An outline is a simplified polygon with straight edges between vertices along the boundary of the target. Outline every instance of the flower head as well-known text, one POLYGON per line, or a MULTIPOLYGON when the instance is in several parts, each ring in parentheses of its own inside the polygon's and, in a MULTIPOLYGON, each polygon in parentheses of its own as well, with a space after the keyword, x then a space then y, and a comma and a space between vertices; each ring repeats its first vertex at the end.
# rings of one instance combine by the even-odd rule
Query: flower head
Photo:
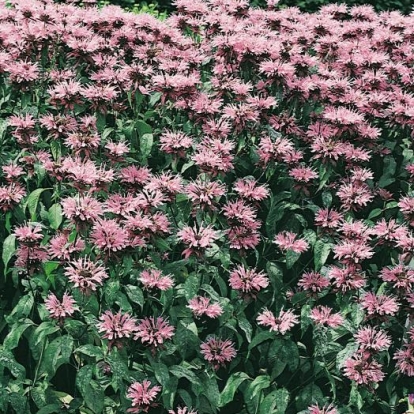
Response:
POLYGON ((71 316, 76 310, 75 306, 75 302, 74 298, 70 295, 66 293, 63 295, 62 302, 53 294, 55 293, 50 293, 45 301, 46 308, 49 312, 51 318, 61 320, 68 316, 71 316))
POLYGON ((298 317, 294 315, 292 310, 285 311, 281 310, 277 318, 269 309, 265 309, 257 318, 258 324, 263 325, 269 327, 271 331, 279 332, 283 335, 299 322, 298 317))
POLYGON ((128 412, 137 413, 141 411, 147 412, 150 407, 154 405, 153 401, 155 400, 158 394, 161 390, 161 386, 155 386, 151 387, 151 382, 145 379, 142 383, 138 382, 134 382, 127 390, 127 398, 132 399, 132 408, 127 410, 128 412))
POLYGON ((170 339, 173 337, 175 328, 168 323, 163 317, 151 317, 142 319, 138 325, 134 338, 135 340, 140 339, 142 343, 150 345, 153 349, 158 347, 164 343, 165 341, 170 339))
POLYGON ((203 356, 213 367, 216 370, 222 366, 229 362, 235 357, 237 353, 231 340, 223 340, 215 337, 211 337, 201 344, 201 353, 203 356))

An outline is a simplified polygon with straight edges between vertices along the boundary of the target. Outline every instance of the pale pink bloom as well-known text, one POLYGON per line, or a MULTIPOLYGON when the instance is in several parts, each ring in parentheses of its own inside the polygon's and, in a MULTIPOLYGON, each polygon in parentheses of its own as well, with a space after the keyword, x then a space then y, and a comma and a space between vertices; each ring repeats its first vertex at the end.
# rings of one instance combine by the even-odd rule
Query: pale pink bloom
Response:
POLYGON ((15 229, 13 233, 18 241, 23 244, 27 246, 32 246, 38 244, 39 241, 43 239, 43 236, 41 227, 37 225, 32 225, 28 224, 30 225, 21 226, 15 229))
POLYGON ((333 309, 326 306, 318 306, 310 311, 310 318, 318 325, 324 325, 328 326, 332 328, 336 328, 344 323, 343 317, 338 313, 333 313, 333 309))
POLYGON ((117 193, 114 193, 109 196, 105 202, 105 206, 104 208, 105 212, 108 212, 126 217, 129 214, 137 210, 137 202, 134 196, 129 193, 125 196, 117 193))
POLYGON ((174 285, 173 279, 168 275, 163 275, 160 270, 152 269, 148 269, 141 272, 139 279, 146 289, 152 289, 156 288, 162 291, 169 289, 174 285))
POLYGON ((357 112, 348 109, 344 107, 326 107, 322 115, 323 118, 331 122, 332 124, 342 126, 355 126, 361 124, 364 120, 363 115, 357 112))
POLYGON ((373 250, 368 246, 364 244, 360 241, 354 239, 351 241, 343 241, 339 244, 334 247, 335 258, 337 258, 344 263, 357 264, 367 259, 371 258, 374 254, 373 250))
POLYGON ((183 188, 182 182, 182 178, 178 175, 174 175, 170 172, 167 172, 154 177, 146 184, 145 189, 154 192, 159 191, 163 193, 166 197, 170 201, 174 200, 176 194, 182 192, 183 188))
POLYGON ((400 209, 404 216, 411 226, 414 226, 414 197, 410 197, 406 196, 408 197, 402 197, 399 202, 398 205, 400 209))
POLYGON ((354 381, 358 384, 363 384, 368 385, 372 383, 377 383, 382 381, 384 377, 384 373, 381 371, 382 367, 376 360, 371 360, 362 354, 357 353, 350 358, 345 361, 345 368, 344 372, 345 376, 354 381))
POLYGON ((35 245, 31 246, 24 245, 19 247, 16 251, 16 261, 15 263, 16 267, 21 268, 28 269, 30 273, 37 268, 39 264, 48 260, 50 256, 44 246, 35 245))
POLYGON ((101 220, 95 224, 91 233, 91 238, 96 246, 101 250, 107 251, 111 252, 111 251, 115 252, 123 249, 127 246, 128 240, 128 234, 126 230, 119 226, 115 220, 101 220))
POLYGON ((97 287, 102 286, 105 279, 109 277, 104 267, 93 261, 87 258, 80 258, 82 259, 73 260, 65 269, 65 275, 74 285, 76 287, 80 289, 82 293, 89 295, 92 291, 96 291, 97 287))
POLYGON ((108 151, 108 155, 111 159, 111 160, 119 162, 124 160, 123 156, 129 152, 129 148, 127 143, 123 142, 114 142, 110 141, 106 143, 105 147, 108 151))
POLYGON ((204 252, 206 248, 211 247, 212 243, 219 238, 218 232, 214 230, 211 226, 202 227, 201 225, 199 229, 195 227, 192 228, 187 226, 181 230, 177 233, 178 239, 188 246, 183 252, 184 257, 187 258, 194 254, 197 256, 201 256, 204 252))
POLYGON ((322 209, 317 212, 315 218, 315 224, 325 229, 332 230, 337 229, 341 224, 344 218, 343 214, 339 213, 335 210, 331 210, 327 209, 322 209))
POLYGON ((314 179, 318 178, 318 174, 311 169, 311 168, 304 166, 299 166, 301 167, 296 167, 291 169, 289 172, 289 176, 291 177, 296 181, 303 183, 307 183, 314 179))
POLYGON ((16 180, 19 177, 24 174, 24 172, 23 168, 17 165, 13 164, 3 165, 2 169, 6 179, 8 182, 12 182, 16 180))
POLYGON ((322 408, 317 404, 315 404, 308 407, 309 414, 338 414, 338 410, 331 404, 327 405, 329 406, 323 406, 322 408))
POLYGON ((232 360, 237 354, 232 341, 228 340, 223 340, 218 338, 214 337, 209 337, 206 341, 201 344, 201 353, 206 360, 212 365, 215 370, 219 369, 219 368, 232 360))
POLYGON ((72 315, 76 309, 75 305, 75 301, 72 296, 66 293, 63 296, 62 301, 58 300, 54 293, 50 293, 45 301, 46 308, 49 312, 50 318, 57 319, 61 320, 67 317, 72 315))
POLYGON ((226 195, 226 189, 225 185, 218 181, 203 180, 199 178, 195 181, 187 185, 185 189, 188 197, 192 202, 195 206, 199 206, 203 208, 207 207, 211 209, 215 209, 215 206, 218 202, 221 196, 226 195))
POLYGON ((69 242, 69 234, 65 233, 60 233, 51 238, 49 242, 49 246, 48 251, 51 257, 56 258, 62 260, 69 260, 72 253, 81 252, 85 247, 85 242, 81 238, 77 237, 73 242, 69 242))
POLYGON ((408 376, 413 377, 414 375, 414 348, 413 341, 396 352, 393 357, 396 361, 396 366, 399 372, 408 376))
POLYGON ((285 311, 281 310, 277 318, 269 309, 264 309, 262 313, 257 316, 257 321, 259 325, 263 325, 269 327, 271 331, 279 332, 283 335, 299 322, 298 316, 294 315, 292 310, 285 311))
POLYGON ((247 269, 241 265, 239 265, 234 269, 230 273, 229 283, 232 289, 238 290, 247 295, 254 298, 258 292, 269 285, 269 280, 266 274, 262 271, 258 272, 255 268, 247 269))
POLYGON ((194 315, 198 318, 205 315, 211 318, 216 318, 222 314, 223 310, 219 303, 210 303, 210 298, 199 296, 197 296, 189 300, 189 304, 187 307, 192 311, 194 315))
POLYGON ((155 386, 151 387, 151 382, 145 379, 142 383, 138 382, 134 382, 127 390, 127 398, 132 399, 132 408, 127 410, 127 412, 138 413, 142 411, 147 412, 150 407, 155 405, 153 402, 161 390, 161 386, 155 386))
POLYGON ((137 185, 142 187, 151 179, 151 174, 150 170, 146 167, 137 167, 133 165, 132 166, 126 167, 119 170, 118 174, 122 183, 126 184, 137 185))
POLYGON ((354 336, 355 339, 359 346, 359 349, 363 351, 373 351, 377 352, 385 350, 391 345, 391 340, 389 336, 383 330, 369 327, 360 328, 354 336))
POLYGON ((173 337, 175 328, 168 323, 163 317, 157 317, 156 319, 152 317, 141 319, 138 325, 136 331, 134 338, 135 340, 140 339, 143 344, 151 345, 152 348, 156 348, 163 344, 167 340, 171 339, 173 337))
POLYGON ((414 284, 414 270, 409 267, 402 264, 397 265, 391 268, 383 268, 379 275, 381 279, 389 283, 396 288, 406 289, 407 291, 411 290, 411 289, 414 284))
POLYGON ((7 186, 0 186, 0 207, 4 213, 14 208, 22 199, 26 194, 26 192, 23 187, 20 186, 20 184, 12 183, 7 186))
POLYGON ((38 63, 33 63, 26 61, 15 61, 7 65, 6 69, 9 73, 9 77, 10 81, 20 84, 26 84, 35 80, 39 79, 39 70, 38 63))
POLYGON ((338 192, 337 190, 337 195, 340 199, 344 210, 352 210, 356 211, 367 205, 374 197, 370 188, 366 184, 357 182, 353 182, 351 183, 345 183, 340 186, 338 192))
POLYGON ((303 290, 310 291, 315 293, 320 292, 324 289, 330 286, 330 281, 319 273, 312 271, 310 272, 305 272, 302 276, 298 283, 298 284, 303 290))
POLYGON ((343 292, 359 289, 366 285, 366 279, 363 272, 361 271, 360 266, 349 264, 341 268, 336 266, 331 266, 329 270, 329 278, 333 280, 333 284, 339 289, 343 292))
POLYGON ((309 247, 308 243, 303 239, 297 239, 297 234, 290 232, 286 231, 276 235, 274 243, 277 244, 281 251, 284 252, 288 250, 291 250, 296 253, 301 253, 307 250, 309 247))
POLYGON ((110 340, 111 341, 124 338, 130 338, 137 330, 136 320, 132 316, 127 313, 122 314, 120 310, 117 314, 113 314, 111 310, 106 310, 99 318, 100 322, 97 323, 98 331, 103 333, 102 337, 110 340))
POLYGON ((241 225, 252 230, 256 230, 260 227, 260 223, 257 219, 257 213, 255 209, 241 199, 232 202, 228 202, 223 208, 223 213, 227 220, 230 226, 236 226, 241 225))
POLYGON ((381 315, 379 316, 388 315, 393 316, 398 312, 399 308, 399 304, 392 296, 384 295, 376 295, 372 292, 368 292, 363 296, 361 300, 361 304, 362 308, 366 310, 369 315, 381 315))
POLYGON ((74 197, 70 197, 65 199, 61 201, 63 212, 65 216, 75 223, 84 222, 95 222, 99 217, 103 215, 103 210, 100 202, 94 198, 89 196, 79 196, 74 197))
POLYGON ((238 193, 240 197, 244 198, 250 201, 261 201, 265 199, 269 196, 269 191, 266 185, 258 185, 257 180, 246 178, 242 178, 244 179, 239 179, 235 182, 234 186, 234 190, 238 193))
POLYGON ((257 231, 247 227, 243 226, 233 226, 226 231, 229 240, 229 244, 230 248, 240 250, 254 249, 260 242, 260 233, 257 231))
POLYGON ((160 147, 163 152, 170 154, 175 154, 179 157, 185 158, 187 149, 192 148, 193 142, 192 138, 181 132, 165 131, 160 137, 160 147))

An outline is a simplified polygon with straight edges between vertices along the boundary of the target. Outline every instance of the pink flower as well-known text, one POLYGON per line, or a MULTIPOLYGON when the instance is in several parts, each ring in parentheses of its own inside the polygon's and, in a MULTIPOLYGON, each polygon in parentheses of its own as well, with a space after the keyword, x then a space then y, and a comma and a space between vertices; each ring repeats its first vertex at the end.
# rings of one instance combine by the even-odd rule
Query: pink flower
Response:
POLYGON ((354 381, 358 384, 364 384, 368 385, 372 383, 377 383, 382 381, 384 377, 384 373, 382 371, 382 366, 376 361, 366 357, 362 354, 357 353, 350 358, 345 361, 345 368, 344 372, 345 376, 354 381))
POLYGON ((209 337, 206 341, 201 344, 201 353, 206 360, 212 365, 215 370, 219 369, 219 368, 232 360, 237 354, 232 341, 228 340, 224 340, 214 337, 209 337))
POLYGON ((126 338, 130 338, 137 330, 136 320, 131 316, 127 313, 123 314, 120 310, 118 313, 114 314, 110 310, 106 310, 99 318, 100 321, 97 325, 99 332, 103 333, 102 337, 110 340, 111 342, 119 339, 126 338))
POLYGON ((187 149, 191 148, 193 142, 192 138, 181 132, 165 131, 160 137, 160 146, 161 150, 168 154, 175 154, 179 157, 184 158, 186 154, 187 149))
POLYGON ((218 239, 219 235, 217 231, 213 230, 211 226, 202 227, 201 225, 198 231, 196 227, 191 228, 188 225, 181 230, 177 234, 178 238, 186 245, 188 246, 183 252, 184 257, 187 258, 194 254, 199 257, 203 254, 206 249, 211 246, 214 241, 218 239))
POLYGON ((315 293, 320 292, 324 289, 330 286, 330 281, 319 273, 314 271, 310 272, 305 272, 302 276, 298 283, 298 286, 302 287, 303 290, 310 291, 315 293))
POLYGON ((343 241, 339 244, 334 247, 335 258, 337 258, 343 262, 353 264, 357 264, 367 259, 371 258, 374 254, 373 250, 362 242, 355 240, 350 241, 343 241))
POLYGON ((223 310, 221 306, 217 303, 211 304, 209 298, 200 296, 196 296, 189 301, 189 305, 187 307, 192 310, 193 314, 198 318, 205 315, 211 318, 216 318, 222 314, 223 310))
POLYGON ((234 186, 234 190, 240 195, 240 197, 244 198, 250 201, 261 201, 265 199, 269 196, 269 191, 266 185, 258 185, 256 180, 250 179, 245 178, 243 179, 239 179, 235 182, 234 186))
POLYGON ((80 258, 82 259, 75 260, 69 263, 69 265, 65 270, 65 274, 74 285, 76 287, 80 289, 85 295, 89 295, 92 291, 96 291, 96 288, 103 285, 103 281, 109 277, 104 267, 95 262, 94 262, 87 258, 80 258))
POLYGON ((153 317, 142 319, 137 327, 136 332, 134 338, 135 340, 140 339, 143 344, 148 344, 154 349, 162 345, 165 341, 170 339, 173 337, 175 328, 168 323, 163 317, 157 317, 156 319, 153 317))
POLYGON ((19 227, 14 230, 14 234, 19 242, 27 246, 33 246, 43 239, 43 236, 41 227, 36 225, 28 225, 19 227))
POLYGON ((321 408, 320 408, 318 404, 315 404, 308 407, 309 414, 338 414, 338 412, 336 408, 331 404, 328 405, 321 408))
POLYGON ((226 193, 226 189, 225 185, 217 181, 214 181, 197 179, 194 183, 189 183, 186 187, 186 193, 189 198, 195 206, 199 206, 202 208, 209 208, 212 210, 216 210, 215 206, 220 198, 222 196, 226 193))
POLYGON ((106 219, 98 221, 94 226, 91 234, 91 238, 96 246, 100 249, 109 252, 115 252, 124 249, 127 245, 128 239, 128 235, 127 231, 119 226, 115 220, 107 220, 106 219))
POLYGON ((12 183, 7 186, 0 186, 0 208, 5 212, 13 209, 22 199, 26 195, 26 191, 20 185, 15 183, 12 183))
POLYGON ((307 250, 309 247, 308 243, 303 239, 296 239, 297 235, 291 232, 286 231, 276 235, 274 242, 283 251, 291 250, 296 253, 301 253, 307 250))
POLYGON ((269 327, 271 331, 279 332, 283 335, 299 322, 298 317, 294 315, 292 310, 285 311, 281 310, 277 318, 270 310, 265 309, 257 318, 258 324, 263 325, 269 327))
POLYGON ((74 298, 66 293, 63 296, 62 301, 59 301, 57 297, 52 293, 50 293, 45 301, 46 308, 49 312, 50 318, 62 320, 68 316, 71 316, 76 310, 75 306, 75 302, 74 298))
POLYGON ((151 382, 145 379, 142 383, 138 382, 134 382, 127 390, 127 398, 132 399, 132 408, 127 410, 128 412, 137 413, 142 411, 147 412, 150 407, 155 405, 153 402, 156 398, 158 394, 161 390, 161 386, 155 386, 151 387, 151 382))
POLYGON ((50 238, 48 252, 51 257, 60 259, 61 260, 69 260, 72 253, 79 252, 83 251, 85 247, 85 242, 80 238, 75 239, 73 242, 69 243, 69 234, 65 233, 55 235, 51 240, 50 238))
POLYGON ((374 351, 377 352, 385 350, 391 345, 391 340, 389 336, 382 330, 370 327, 363 327, 358 330, 354 337, 356 341, 359 345, 360 350, 374 351))
POLYGON ((414 348, 413 341, 396 352, 393 357, 396 361, 396 366, 399 372, 408 376, 413 377, 414 375, 414 348))
POLYGON ((68 218, 74 223, 85 222, 95 222, 103 213, 102 207, 100 202, 92 197, 86 196, 78 196, 76 197, 72 197, 64 199, 61 203, 62 205, 64 215, 68 218))
POLYGON ((160 270, 153 269, 149 269, 141 272, 139 279, 146 289, 152 289, 156 288, 162 291, 169 289, 174 285, 173 279, 168 275, 164 276, 160 270))
POLYGON ((380 277, 385 281, 390 283, 396 288, 400 288, 404 289, 408 291, 411 289, 414 284, 414 270, 402 264, 396 266, 391 268, 383 268, 380 273, 380 277))
POLYGON ((388 315, 393 316, 398 312, 399 306, 398 302, 391 296, 385 295, 376 295, 372 292, 368 292, 363 296, 361 300, 361 307, 367 311, 368 315, 373 315, 378 316, 388 315))
POLYGON ((266 274, 262 271, 258 272, 255 268, 251 269, 245 269, 242 265, 238 265, 235 269, 233 269, 230 273, 229 283, 232 289, 241 291, 243 294, 247 294, 246 296, 254 298, 258 292, 269 285, 269 280, 266 274))
POLYGON ((317 306, 316 308, 312 309, 310 314, 310 318, 315 321, 316 324, 321 325, 325 325, 330 327, 335 328, 342 325, 344 321, 343 317, 338 313, 333 313, 331 308, 324 306, 317 306))

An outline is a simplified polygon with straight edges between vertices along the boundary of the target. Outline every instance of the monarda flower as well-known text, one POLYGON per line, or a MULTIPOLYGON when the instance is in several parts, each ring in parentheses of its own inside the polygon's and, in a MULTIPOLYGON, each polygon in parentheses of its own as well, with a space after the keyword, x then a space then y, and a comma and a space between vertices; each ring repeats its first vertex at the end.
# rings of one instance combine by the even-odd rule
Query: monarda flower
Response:
POLYGON ((7 186, 0 186, 0 209, 4 212, 11 210, 21 201, 26 194, 26 191, 20 185, 15 183, 12 183, 7 186))
POLYGON ((344 372, 345 376, 359 384, 369 385, 373 383, 377 383, 382 381, 384 377, 384 373, 382 371, 382 366, 376 361, 368 357, 363 354, 356 353, 350 358, 345 361, 345 365, 344 372))
POLYGON ((50 293, 45 301, 45 306, 48 311, 51 318, 58 319, 61 323, 66 316, 70 316, 76 311, 75 305, 75 301, 72 296, 66 293, 63 295, 62 302, 57 298, 54 293, 50 293))
POLYGON ((204 342, 200 346, 202 355, 212 366, 216 370, 223 366, 227 363, 231 361, 237 354, 232 341, 228 340, 224 340, 214 337, 210 337, 204 342))
POLYGON ((293 314, 292 310, 285 311, 281 310, 277 318, 269 309, 264 309, 263 312, 258 315, 257 320, 258 324, 269 327, 271 331, 277 332, 283 335, 299 322, 298 317, 293 314))
POLYGON ((64 215, 70 220, 74 223, 84 223, 88 222, 91 223, 96 221, 103 214, 103 210, 100 202, 94 198, 89 196, 79 196, 75 197, 70 197, 65 199, 61 202, 64 215))
POLYGON ((139 279, 143 285, 145 289, 149 290, 152 289, 158 289, 162 291, 170 289, 174 284, 173 279, 168 275, 163 275, 160 270, 152 269, 148 269, 141 272, 139 279))
POLYGON ((338 414, 338 410, 331 404, 330 404, 327 406, 319 407, 319 405, 317 404, 315 404, 308 407, 308 414, 338 414))
POLYGON ((238 193, 240 197, 252 202, 256 202, 261 201, 265 199, 269 196, 269 191, 266 185, 258 185, 257 181, 253 179, 243 178, 245 179, 238 179, 235 183, 233 189, 238 193))
POLYGON ((189 300, 189 305, 187 306, 193 313, 196 318, 203 317, 201 316, 205 315, 210 318, 216 318, 222 314, 223 310, 219 303, 210 303, 210 298, 199 296, 197 296, 189 300))
POLYGON ((109 347, 110 349, 114 344, 120 346, 119 340, 125 338, 129 338, 137 331, 137 327, 136 320, 131 316, 127 313, 123 314, 120 310, 118 313, 114 314, 110 310, 106 310, 99 318, 100 322, 97 323, 98 331, 102 333, 102 338, 110 340, 109 347))
POLYGON ((386 295, 376 295, 372 292, 367 292, 361 299, 361 307, 367 311, 368 315, 373 316, 382 316, 386 315, 393 316, 398 312, 399 308, 399 304, 392 296, 386 295))
POLYGON ((305 272, 302 276, 297 285, 303 289, 303 290, 308 291, 314 293, 319 293, 326 288, 330 286, 330 281, 319 273, 312 271, 310 272, 305 272))
POLYGON ((303 239, 297 239, 297 234, 290 232, 284 231, 286 232, 279 233, 275 238, 274 243, 277 244, 281 251, 284 252, 290 250, 296 253, 301 253, 307 250, 309 247, 308 243, 303 239))
POLYGON ((126 230, 119 226, 115 220, 108 220, 104 219, 106 220, 101 220, 95 224, 91 233, 91 238, 96 246, 101 250, 108 252, 116 252, 123 249, 127 246, 128 238, 128 234, 126 230))
POLYGON ((184 158, 188 149, 192 147, 193 142, 192 138, 181 132, 165 131, 160 137, 160 149, 168 154, 174 154, 179 157, 184 158))
POLYGON ((103 281, 109 277, 104 267, 93 261, 87 258, 80 258, 82 259, 75 260, 69 263, 65 270, 65 274, 68 278, 83 294, 88 295, 98 287, 103 285, 103 281))
MULTIPOLYGON (((394 354, 393 359, 396 360, 396 366, 398 371, 402 374, 412 377, 414 376, 414 342, 410 342, 404 346, 394 354)), ((413 338, 410 340, 413 341, 413 338)))
POLYGON ((251 269, 245 269, 242 265, 238 265, 235 269, 233 269, 230 273, 229 283, 232 289, 240 291, 243 296, 255 298, 258 292, 269 285, 269 280, 266 274, 262 271, 258 272, 255 268, 251 269))
POLYGON ((170 410, 169 409, 168 414, 198 414, 198 412, 191 409, 187 407, 178 407, 174 412, 174 410, 170 410))
POLYGON ((359 349, 363 351, 372 351, 377 352, 385 350, 391 345, 391 339, 383 330, 370 327, 363 327, 358 330, 354 337, 359 346, 359 349))
POLYGON ((183 252, 184 257, 187 258, 194 254, 199 257, 204 253, 207 248, 211 246, 214 241, 218 239, 219 235, 217 231, 213 230, 211 226, 202 227, 201 225, 199 229, 195 227, 192 228, 187 226, 180 230, 177 234, 178 237, 184 244, 188 246, 183 252))
POLYGON ((335 328, 342 325, 344 321, 343 317, 338 313, 333 313, 332 309, 326 306, 318 306, 310 311, 310 318, 318 325, 325 325, 330 327, 335 328))
POLYGON ((73 242, 69 242, 69 233, 61 233, 56 235, 50 239, 49 244, 48 252, 52 258, 56 258, 60 260, 65 261, 70 260, 71 254, 82 251, 85 247, 85 243, 81 238, 77 238, 73 242))
POLYGON ((128 409, 127 412, 136 413, 140 413, 141 411, 148 412, 150 407, 157 406, 153 402, 161 390, 161 386, 155 386, 151 387, 151 382, 145 379, 142 383, 138 382, 134 382, 127 390, 127 398, 132 399, 132 408, 128 409))
POLYGON ((157 348, 163 345, 165 341, 170 339, 173 337, 175 328, 168 323, 163 317, 149 317, 141 320, 138 325, 136 331, 134 338, 135 340, 140 339, 143 344, 152 346, 153 352, 157 348))

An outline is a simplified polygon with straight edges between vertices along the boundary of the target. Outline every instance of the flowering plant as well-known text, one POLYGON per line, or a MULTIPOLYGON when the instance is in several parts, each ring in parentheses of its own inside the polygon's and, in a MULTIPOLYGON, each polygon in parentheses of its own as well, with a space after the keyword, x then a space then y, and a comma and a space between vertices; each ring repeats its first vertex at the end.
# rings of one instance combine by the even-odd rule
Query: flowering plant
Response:
POLYGON ((2 252, 0 287, 0 411, 7 413, 123 413, 127 412, 239 414, 396 413, 405 411, 414 373, 414 175, 413 130, 414 120, 413 31, 414 15, 404 16, 397 12, 376 13, 368 6, 327 5, 314 14, 301 13, 297 8, 278 9, 275 1, 265 9, 250 8, 246 0, 176 0, 177 12, 163 22, 148 14, 132 14, 112 5, 99 9, 85 1, 83 7, 44 0, 14 0, 0 3, 0 168, 0 233, 2 252))

